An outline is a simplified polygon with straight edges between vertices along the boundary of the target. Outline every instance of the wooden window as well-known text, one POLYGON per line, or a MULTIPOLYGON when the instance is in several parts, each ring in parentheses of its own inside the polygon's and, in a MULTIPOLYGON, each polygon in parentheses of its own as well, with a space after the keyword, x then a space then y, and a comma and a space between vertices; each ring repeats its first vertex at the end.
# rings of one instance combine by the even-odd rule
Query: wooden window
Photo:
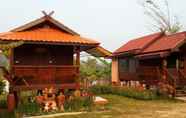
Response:
POLYGON ((119 59, 119 71, 122 72, 128 72, 129 70, 129 60, 127 59, 119 59))
POLYGON ((136 69, 138 65, 138 61, 136 59, 132 58, 127 58, 129 59, 119 59, 119 71, 122 72, 126 72, 135 73, 136 71, 136 69))
POLYGON ((136 60, 134 59, 129 59, 129 72, 131 73, 135 73, 136 71, 136 60))

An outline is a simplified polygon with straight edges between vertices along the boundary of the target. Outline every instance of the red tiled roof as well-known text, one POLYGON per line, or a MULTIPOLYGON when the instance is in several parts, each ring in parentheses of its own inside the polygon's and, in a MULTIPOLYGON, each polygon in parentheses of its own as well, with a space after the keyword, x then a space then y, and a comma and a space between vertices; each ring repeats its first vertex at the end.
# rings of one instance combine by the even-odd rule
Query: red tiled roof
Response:
POLYGON ((148 47, 141 52, 143 53, 147 53, 151 52, 160 51, 170 50, 183 43, 186 38, 186 32, 180 32, 182 33, 178 33, 170 35, 164 36, 160 38, 155 42, 148 47))
POLYGON ((89 39, 81 37, 78 35, 72 35, 68 33, 60 31, 60 30, 54 28, 48 27, 50 28, 46 27, 48 28, 38 28, 31 30, 24 31, 22 32, 14 32, 0 33, 0 39, 3 40, 13 40, 30 41, 47 42, 55 42, 66 43, 70 43, 87 44, 99 44, 99 42, 89 39))
POLYGON ((157 38, 162 34, 160 33, 155 33, 157 34, 153 34, 146 36, 136 39, 130 41, 125 44, 115 51, 114 50, 114 54, 122 53, 131 51, 136 50, 141 50, 142 49, 157 38))
POLYGON ((125 44, 114 52, 113 55, 113 56, 123 54, 131 51, 131 53, 134 53, 133 50, 138 50, 138 52, 134 54, 136 54, 140 55, 141 54, 157 52, 171 50, 177 47, 183 45, 181 44, 185 43, 186 36, 186 32, 179 32, 181 33, 176 33, 171 35, 167 35, 160 33, 153 34, 139 38, 138 39, 132 40, 125 44))

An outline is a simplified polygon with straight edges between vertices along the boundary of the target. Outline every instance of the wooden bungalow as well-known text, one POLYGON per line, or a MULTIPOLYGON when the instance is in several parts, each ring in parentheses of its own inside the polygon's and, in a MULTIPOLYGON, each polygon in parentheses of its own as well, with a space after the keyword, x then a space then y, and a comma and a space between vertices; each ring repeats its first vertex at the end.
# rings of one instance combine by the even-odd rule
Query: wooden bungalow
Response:
POLYGON ((81 51, 85 51, 95 56, 100 56, 105 57, 110 55, 110 52, 104 49, 100 45, 99 47, 100 43, 94 40, 82 37, 77 33, 61 23, 53 18, 49 15, 45 13, 44 16, 29 23, 20 27, 14 29, 8 32, 0 33, 0 41, 6 43, 6 42, 23 41, 23 45, 16 47, 11 50, 10 61, 10 73, 7 79, 10 83, 10 93, 14 93, 16 95, 17 92, 27 90, 37 90, 46 88, 50 87, 54 87, 60 89, 76 89, 80 87, 78 82, 79 76, 80 54, 81 51))
POLYGON ((112 56, 112 80, 113 84, 116 84, 122 82, 125 84, 131 84, 131 81, 134 82, 145 84, 147 86, 158 86, 160 82, 162 82, 166 83, 174 88, 175 90, 184 88, 186 85, 186 32, 180 32, 182 33, 177 33, 169 35, 168 35, 164 33, 157 33, 146 36, 136 39, 130 41, 125 44, 114 52, 112 56))

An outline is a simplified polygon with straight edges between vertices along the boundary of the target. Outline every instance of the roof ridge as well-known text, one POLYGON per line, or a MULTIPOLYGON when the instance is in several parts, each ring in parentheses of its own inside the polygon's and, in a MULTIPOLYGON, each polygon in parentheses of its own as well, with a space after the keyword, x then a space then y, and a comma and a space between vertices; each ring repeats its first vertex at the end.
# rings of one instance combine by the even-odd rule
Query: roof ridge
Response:
POLYGON ((170 34, 165 34, 164 32, 165 36, 170 37, 176 35, 182 34, 186 36, 186 31, 181 31, 183 32, 178 32, 170 34))
POLYGON ((153 35, 162 34, 162 32, 156 32, 154 33, 149 34, 141 36, 140 36, 136 38, 129 40, 130 41, 140 40, 146 37, 153 36, 153 35))

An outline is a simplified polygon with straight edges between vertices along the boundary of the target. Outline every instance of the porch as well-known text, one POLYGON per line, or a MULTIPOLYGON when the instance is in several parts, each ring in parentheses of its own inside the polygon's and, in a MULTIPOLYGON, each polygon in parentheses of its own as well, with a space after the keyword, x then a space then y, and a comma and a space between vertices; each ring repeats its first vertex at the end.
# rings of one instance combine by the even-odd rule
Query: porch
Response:
POLYGON ((122 83, 122 81, 125 82, 127 83, 125 84, 131 85, 131 81, 136 82, 142 84, 149 85, 149 86, 153 85, 153 86, 158 84, 161 80, 160 77, 161 79, 161 69, 158 67, 143 66, 139 66, 141 67, 137 68, 135 73, 129 72, 119 72, 119 79, 122 83))

